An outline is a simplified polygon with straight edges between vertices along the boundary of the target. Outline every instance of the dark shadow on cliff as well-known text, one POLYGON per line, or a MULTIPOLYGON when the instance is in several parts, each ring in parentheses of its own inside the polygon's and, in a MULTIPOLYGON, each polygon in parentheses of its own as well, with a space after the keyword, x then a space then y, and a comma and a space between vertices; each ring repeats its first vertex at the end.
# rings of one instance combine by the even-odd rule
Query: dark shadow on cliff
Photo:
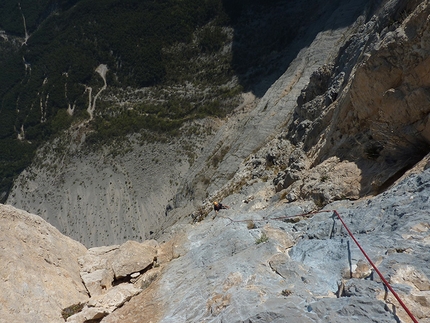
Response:
POLYGON ((234 27, 233 51, 233 67, 245 91, 252 91, 257 97, 262 97, 268 89, 285 71, 301 50, 309 46, 314 40, 318 33, 327 30, 334 30, 348 26, 354 23, 360 15, 366 12, 368 20, 380 1, 364 0, 349 0, 345 1, 337 0, 307 0, 303 1, 291 0, 241 0, 233 1, 223 0, 224 7, 234 27))

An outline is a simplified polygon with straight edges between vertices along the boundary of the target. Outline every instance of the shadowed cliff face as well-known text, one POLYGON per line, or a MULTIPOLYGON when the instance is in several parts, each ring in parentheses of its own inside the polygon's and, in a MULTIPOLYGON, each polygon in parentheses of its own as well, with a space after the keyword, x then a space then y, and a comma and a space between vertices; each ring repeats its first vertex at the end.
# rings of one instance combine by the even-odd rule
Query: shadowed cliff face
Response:
POLYGON ((246 91, 251 91, 258 97, 262 97, 273 83, 282 75, 301 50, 309 46, 320 32, 341 29, 353 24, 359 16, 365 13, 365 21, 373 14, 373 8, 378 6, 379 1, 358 0, 340 1, 287 1, 224 1, 224 5, 234 24, 234 34, 232 47, 233 67, 239 76, 239 81, 244 87, 246 91))
POLYGON ((382 192, 430 151, 428 116, 430 111, 426 102, 429 101, 427 64, 430 47, 429 43, 427 18, 429 13, 427 5, 419 5, 400 1, 390 3, 373 18, 341 48, 335 63, 319 70, 312 75, 310 82, 299 97, 294 120, 290 127, 289 135, 297 145, 301 143, 308 156, 311 156, 313 168, 335 156, 341 160, 353 163, 360 169, 358 193, 358 197, 382 192), (398 17, 395 23, 389 17, 398 17))

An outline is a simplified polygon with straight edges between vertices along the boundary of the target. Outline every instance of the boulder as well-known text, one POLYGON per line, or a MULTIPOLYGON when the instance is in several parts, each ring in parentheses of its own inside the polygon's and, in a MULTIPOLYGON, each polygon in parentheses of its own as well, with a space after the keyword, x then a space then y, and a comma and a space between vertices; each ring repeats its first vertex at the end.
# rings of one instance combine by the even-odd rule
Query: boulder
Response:
POLYGON ((118 244, 113 246, 107 246, 90 248, 86 254, 78 258, 78 261, 81 267, 81 272, 80 272, 82 280, 91 296, 100 295, 104 293, 112 287, 112 283, 114 279, 114 274, 111 265, 111 259, 114 255, 115 251, 119 248, 118 244))
POLYGON ((85 255, 78 258, 79 263, 81 267, 81 271, 85 272, 90 273, 96 270, 108 268, 112 257, 114 253, 119 247, 119 245, 113 245, 109 246, 96 247, 90 248, 85 255))
POLYGON ((129 275, 133 273, 141 271, 152 265, 157 255, 157 249, 158 243, 154 240, 148 240, 141 243, 134 241, 128 241, 121 245, 115 252, 112 259, 111 265, 116 279, 129 275))

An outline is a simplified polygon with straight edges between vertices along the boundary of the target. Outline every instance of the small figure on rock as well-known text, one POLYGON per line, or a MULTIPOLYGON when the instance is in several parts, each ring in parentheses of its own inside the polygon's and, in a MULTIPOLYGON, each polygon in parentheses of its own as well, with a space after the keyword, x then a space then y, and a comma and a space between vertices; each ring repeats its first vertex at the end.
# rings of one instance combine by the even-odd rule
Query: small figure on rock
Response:
POLYGON ((219 210, 224 209, 229 209, 230 207, 226 205, 224 205, 216 201, 213 202, 215 212, 218 213, 219 210))

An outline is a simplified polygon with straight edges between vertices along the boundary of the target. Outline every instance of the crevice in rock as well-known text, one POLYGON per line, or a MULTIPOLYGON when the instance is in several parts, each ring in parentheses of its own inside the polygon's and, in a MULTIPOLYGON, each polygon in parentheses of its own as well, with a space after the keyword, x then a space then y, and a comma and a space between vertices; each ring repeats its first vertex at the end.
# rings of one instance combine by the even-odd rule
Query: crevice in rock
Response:
POLYGON ((269 262, 268 264, 272 271, 284 279, 286 279, 286 277, 285 277, 280 273, 276 270, 277 269, 273 267, 270 261, 269 262))
POLYGON ((338 289, 336 293, 335 294, 337 297, 338 298, 346 296, 345 291, 345 284, 343 280, 339 282, 337 282, 338 289))
POLYGON ((85 303, 77 303, 79 304, 74 304, 68 307, 63 309, 61 313, 62 317, 66 322, 67 318, 79 312, 81 312, 85 305, 85 303))
POLYGON ((405 166, 394 174, 394 175, 387 179, 378 189, 376 193, 376 195, 378 195, 382 193, 388 189, 410 169, 413 168, 410 166, 405 166))
POLYGON ((137 277, 139 277, 150 270, 154 268, 156 263, 157 263, 157 257, 154 257, 154 262, 145 268, 137 272, 132 273, 122 277, 115 277, 113 282, 112 283, 112 287, 116 286, 123 283, 133 283, 136 278, 136 277, 132 277, 135 275, 133 274, 139 273, 139 275, 137 277))
POLYGON ((83 279, 81 277, 81 280, 82 284, 85 289, 86 293, 89 298, 91 298, 91 294, 86 285, 83 279))
POLYGON ((82 323, 98 323, 102 321, 102 319, 106 316, 101 317, 103 318, 95 319, 87 320, 82 323))

